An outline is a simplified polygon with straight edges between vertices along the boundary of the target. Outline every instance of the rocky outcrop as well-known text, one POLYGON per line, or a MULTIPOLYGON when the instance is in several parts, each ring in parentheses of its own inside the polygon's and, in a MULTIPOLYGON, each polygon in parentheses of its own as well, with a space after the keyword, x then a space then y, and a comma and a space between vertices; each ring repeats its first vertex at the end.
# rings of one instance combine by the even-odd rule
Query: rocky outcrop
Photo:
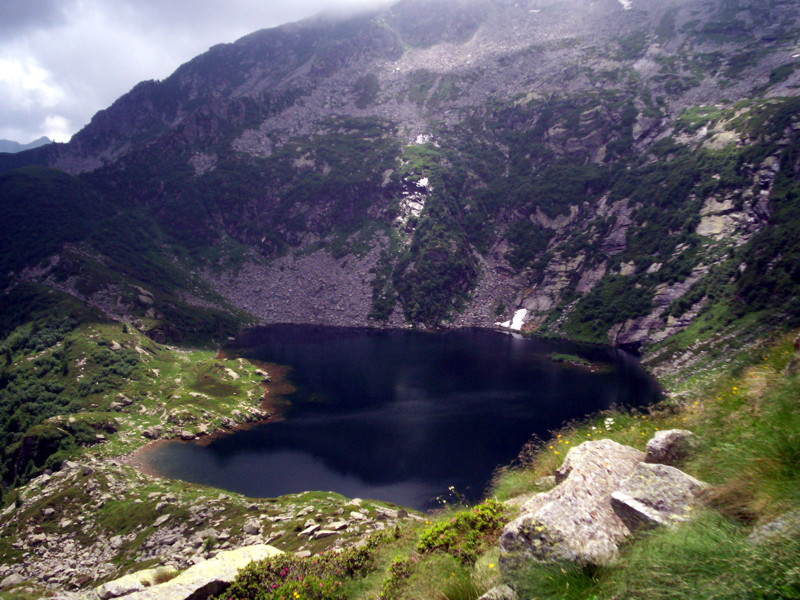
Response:
POLYGON ((219 553, 213 558, 195 565, 169 581, 123 596, 124 600, 204 600, 225 590, 241 570, 252 562, 265 559, 283 552, 269 545, 254 545, 219 553))
POLYGON ((167 566, 154 569, 148 569, 129 574, 115 580, 106 583, 95 590, 96 595, 102 600, 106 600, 128 595, 145 590, 145 588, 158 584, 160 580, 168 580, 174 578, 179 572, 172 566, 167 566))
POLYGON ((570 451, 561 467, 556 473, 557 486, 552 490, 535 496, 522 507, 522 516, 507 525, 500 539, 500 549, 505 563, 524 559, 546 562, 568 561, 582 563, 600 564, 609 562, 616 555, 619 543, 630 534, 628 527, 612 509, 610 503, 611 495, 645 458, 642 452, 609 440, 600 440, 584 443, 570 451))
POLYGON ((687 520, 698 506, 700 494, 707 485, 668 465, 644 463, 645 454, 635 449, 606 439, 584 443, 572 449, 556 473, 557 486, 551 490, 534 496, 522 505, 522 515, 507 525, 500 538, 501 561, 504 566, 512 568, 524 561, 548 563, 571 562, 582 564, 607 564, 616 557, 620 543, 640 526, 667 525, 687 520))

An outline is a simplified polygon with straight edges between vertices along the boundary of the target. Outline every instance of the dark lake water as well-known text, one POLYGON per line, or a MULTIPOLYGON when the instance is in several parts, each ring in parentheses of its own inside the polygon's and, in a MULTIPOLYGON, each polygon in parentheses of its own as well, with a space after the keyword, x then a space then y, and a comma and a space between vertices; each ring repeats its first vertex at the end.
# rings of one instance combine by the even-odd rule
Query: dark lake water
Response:
POLYGON ((228 354, 291 366, 289 378, 297 389, 284 420, 213 439, 209 444, 167 443, 146 451, 142 457, 151 467, 167 477, 218 487, 256 497, 269 497, 309 490, 335 491, 347 496, 378 499, 424 510, 438 505, 436 498, 446 495, 450 486, 472 500, 480 499, 496 467, 509 464, 533 434, 542 436, 566 422, 617 404, 634 406, 654 402, 661 394, 655 381, 644 372, 633 357, 621 351, 560 341, 527 339, 516 335, 484 330, 463 330, 434 333, 410 331, 381 331, 295 326, 276 326, 249 332, 230 347, 228 354), (550 353, 575 354, 599 364, 599 372, 551 362, 550 353))

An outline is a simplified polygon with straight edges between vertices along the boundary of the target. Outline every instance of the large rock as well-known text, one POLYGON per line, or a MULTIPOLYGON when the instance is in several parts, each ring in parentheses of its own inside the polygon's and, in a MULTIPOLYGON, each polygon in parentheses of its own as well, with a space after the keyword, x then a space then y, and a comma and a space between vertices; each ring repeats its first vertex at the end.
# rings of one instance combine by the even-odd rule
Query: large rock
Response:
POLYGON ((126 575, 116 580, 105 583, 96 590, 97 596, 102 600, 124 596, 144 590, 146 587, 154 585, 160 577, 173 577, 177 574, 177 570, 173 566, 143 570, 135 573, 126 575))
POLYGON ((229 551, 221 552, 211 559, 194 565, 170 581, 124 596, 125 600, 204 600, 225 590, 241 570, 252 562, 283 553, 279 549, 266 545, 252 545, 229 551))
POLYGON ((689 455, 697 447, 697 440, 695 435, 691 431, 685 430, 673 429, 671 430, 659 431, 647 442, 645 461, 649 463, 658 463, 668 465, 677 465, 689 455))
POLYGON ((699 505, 699 497, 708 485, 669 465, 641 463, 630 477, 623 482, 619 489, 611 494, 611 506, 631 531, 641 527, 665 526, 689 520, 699 505))
POLYGON ((532 560, 540 562, 572 561, 584 564, 603 564, 609 562, 617 553, 619 543, 630 534, 629 528, 612 509, 610 503, 611 494, 632 474, 644 458, 644 453, 607 439, 584 443, 572 449, 556 474, 557 485, 553 490, 536 495, 522 507, 523 514, 505 527, 500 539, 501 559, 504 565, 512 565, 520 560, 532 560))

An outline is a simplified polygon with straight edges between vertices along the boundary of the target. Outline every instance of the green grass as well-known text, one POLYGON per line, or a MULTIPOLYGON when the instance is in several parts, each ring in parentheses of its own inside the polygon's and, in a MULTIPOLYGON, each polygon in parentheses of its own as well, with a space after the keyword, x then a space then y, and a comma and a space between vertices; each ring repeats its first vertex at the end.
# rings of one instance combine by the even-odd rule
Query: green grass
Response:
POLYGON ((710 511, 689 525, 655 532, 630 548, 623 558, 619 577, 609 577, 602 587, 607 588, 605 594, 623 599, 644 598, 655 600, 693 600, 697 598, 727 600, 746 598, 797 598, 800 594, 800 572, 797 567, 800 554, 800 526, 796 523, 758 543, 748 540, 748 530, 710 511))

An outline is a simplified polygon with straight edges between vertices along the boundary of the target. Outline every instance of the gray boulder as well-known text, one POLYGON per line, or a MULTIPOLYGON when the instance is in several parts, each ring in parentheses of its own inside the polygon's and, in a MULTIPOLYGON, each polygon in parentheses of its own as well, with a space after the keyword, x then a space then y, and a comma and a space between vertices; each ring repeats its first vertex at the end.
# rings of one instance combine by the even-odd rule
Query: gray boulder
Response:
POLYGON ((610 506, 611 495, 634 471, 644 458, 644 454, 636 449, 608 440, 599 440, 584 443, 570 450, 562 466, 556 473, 557 486, 553 490, 538 494, 523 505, 521 516, 507 525, 500 538, 501 561, 504 566, 512 566, 523 559, 544 562, 570 561, 585 564, 606 564, 616 556, 619 544, 631 531, 610 506))
POLYGON ((755 528, 748 538, 750 542, 758 544, 762 543, 776 537, 790 535, 800 531, 800 511, 792 511, 781 516, 765 524, 759 526, 755 528))
POLYGON ((630 477, 621 483, 620 489, 611 494, 611 507, 632 531, 640 527, 666 526, 689 520, 700 504, 699 497, 708 485, 671 466, 659 464, 640 463, 630 477))
POLYGON ((3 589, 21 584, 26 581, 21 575, 14 573, 4 578, 0 584, 0 589, 3 589))
POLYGON ((645 462, 662 464, 675 466, 691 454, 697 445, 697 437, 690 431, 686 430, 672 429, 674 430, 659 431, 647 442, 645 462))
POLYGON ((249 520, 244 524, 243 529, 244 533, 250 535, 256 535, 260 533, 260 525, 258 521, 254 520, 249 520))
POLYGON ((160 577, 171 578, 177 575, 177 570, 171 566, 153 569, 149 569, 126 575, 113 581, 107 582, 96 589, 96 593, 100 600, 107 600, 127 595, 144 590, 147 587, 153 585, 160 577))
POLYGON ((252 562, 265 559, 283 552, 268 545, 252 545, 229 551, 219 553, 213 558, 196 564, 169 581, 124 596, 125 600, 204 600, 225 590, 241 570, 252 562))

